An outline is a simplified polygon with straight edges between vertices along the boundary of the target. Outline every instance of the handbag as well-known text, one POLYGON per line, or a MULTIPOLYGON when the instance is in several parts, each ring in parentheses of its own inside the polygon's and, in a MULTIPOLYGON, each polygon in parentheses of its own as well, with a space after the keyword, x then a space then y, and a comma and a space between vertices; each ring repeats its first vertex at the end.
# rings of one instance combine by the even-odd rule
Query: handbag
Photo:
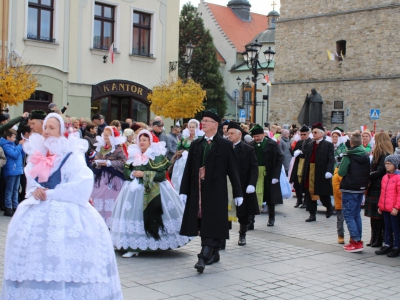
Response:
POLYGON ((286 175, 284 167, 282 166, 281 172, 280 175, 280 185, 283 199, 287 199, 292 197, 292 189, 290 185, 289 181, 286 175))

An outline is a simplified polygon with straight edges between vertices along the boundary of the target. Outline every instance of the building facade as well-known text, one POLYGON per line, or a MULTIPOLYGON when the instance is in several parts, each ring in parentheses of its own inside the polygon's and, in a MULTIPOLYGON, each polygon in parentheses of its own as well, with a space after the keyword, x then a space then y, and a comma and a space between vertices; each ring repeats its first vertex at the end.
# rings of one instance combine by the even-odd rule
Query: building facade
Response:
POLYGON ((68 104, 67 115, 78 117, 89 117, 96 113, 104 114, 107 122, 115 119, 122 120, 129 117, 138 121, 149 122, 150 116, 150 104, 146 97, 153 87, 169 77, 169 61, 177 61, 179 40, 179 0, 160 0, 156 1, 136 0, 22 0, 12 2, 10 9, 11 51, 15 50, 23 56, 23 61, 33 67, 40 84, 34 95, 21 106, 10 108, 15 115, 34 109, 47 109, 48 103, 55 102, 59 108, 68 104), (113 54, 108 51, 113 44, 113 54))
MULTIPOLYGON (((250 12, 251 6, 250 2, 246 0, 235 0, 227 1, 227 6, 224 6, 208 3, 201 0, 198 9, 204 22, 205 28, 209 30, 213 38, 215 47, 217 52, 217 57, 220 63, 220 71, 223 77, 226 91, 227 109, 226 118, 234 120, 240 120, 240 110, 244 109, 246 113, 246 119, 250 120, 251 112, 252 90, 252 81, 248 84, 245 82, 247 77, 252 78, 251 70, 247 67, 242 54, 248 44, 255 41, 259 35, 270 29, 272 20, 274 17, 269 20, 267 16, 259 13, 250 12), (241 79, 239 87, 237 78, 241 79)), ((261 75, 260 73, 257 89, 257 101, 259 105, 257 108, 256 121, 261 124, 268 119, 267 109, 269 104, 264 100, 270 91, 267 85, 261 85, 261 75)), ((257 41, 263 45, 260 54, 261 67, 258 72, 265 74, 269 73, 273 81, 273 64, 271 64, 267 70, 265 60, 262 53, 269 47, 275 49, 274 42, 269 39, 262 39, 257 41)))
POLYGON ((273 85, 274 98, 271 104, 272 121, 279 123, 297 122, 297 118, 306 96, 314 88, 321 94, 323 101, 323 122, 326 127, 342 126, 349 130, 355 130, 367 124, 368 129, 373 130, 374 118, 378 117, 376 129, 398 130, 400 125, 396 112, 400 105, 398 89, 400 82, 400 68, 398 51, 400 44, 398 29, 400 25, 400 2, 395 0, 333 1, 335 0, 317 1, 281 0, 281 17, 277 23, 276 38, 276 58, 275 81, 273 85), (327 50, 333 54, 330 61, 327 50))

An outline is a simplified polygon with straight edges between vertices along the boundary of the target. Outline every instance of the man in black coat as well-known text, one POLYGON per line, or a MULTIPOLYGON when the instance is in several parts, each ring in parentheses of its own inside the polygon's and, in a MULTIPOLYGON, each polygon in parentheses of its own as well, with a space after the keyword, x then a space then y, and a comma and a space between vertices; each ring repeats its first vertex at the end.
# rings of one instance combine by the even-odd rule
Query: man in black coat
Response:
POLYGON ((305 191, 305 199, 308 212, 309 211, 310 215, 306 222, 311 222, 316 221, 317 202, 318 198, 327 209, 326 216, 328 218, 332 215, 333 209, 330 196, 333 194, 332 180, 332 176, 334 169, 335 158, 334 157, 334 145, 324 139, 325 134, 324 129, 321 123, 316 123, 312 126, 313 142, 306 144, 305 160, 303 172, 303 180, 305 191))
POLYGON ((296 194, 297 202, 294 207, 296 208, 300 206, 300 208, 306 208, 305 201, 303 204, 303 198, 304 188, 302 184, 302 167, 304 167, 305 151, 305 145, 311 141, 310 134, 310 129, 307 125, 303 125, 300 130, 300 140, 296 142, 296 144, 292 152, 295 159, 289 182, 293 184, 296 194), (300 164, 300 170, 299 169, 299 162, 300 164), (300 172, 300 176, 298 176, 299 172, 300 172))
POLYGON ((236 213, 240 226, 238 245, 242 246, 246 244, 246 237, 247 227, 249 224, 249 215, 257 215, 260 213, 255 192, 258 176, 258 168, 257 157, 256 159, 254 148, 241 141, 242 137, 242 130, 238 124, 234 122, 230 122, 228 128, 228 138, 233 144, 235 156, 239 174, 242 191, 244 200, 242 205, 238 206, 236 209, 236 213))
MULTIPOLYGON (((272 139, 264 135, 264 130, 260 125, 256 124, 250 131, 254 139, 252 146, 254 147, 259 169, 258 181, 257 182, 256 191, 258 199, 258 204, 261 206, 263 202, 267 202, 269 218, 267 226, 274 226, 275 220, 275 204, 283 204, 283 200, 279 180, 283 162, 284 155, 276 142, 272 139)), ((250 220, 249 229, 254 229, 254 216, 250 216, 250 220)))
POLYGON ((232 143, 221 136, 217 133, 220 118, 214 110, 209 110, 204 113, 201 123, 203 124, 204 137, 193 141, 190 146, 189 153, 181 183, 180 194, 181 199, 185 206, 180 233, 181 235, 190 236, 195 236, 200 234, 201 238, 202 248, 195 267, 199 273, 203 272, 206 264, 214 253, 213 263, 220 261, 218 251, 221 245, 221 240, 229 238, 228 205, 227 174, 232 185, 234 201, 238 207, 243 203, 243 195, 233 149, 232 143))

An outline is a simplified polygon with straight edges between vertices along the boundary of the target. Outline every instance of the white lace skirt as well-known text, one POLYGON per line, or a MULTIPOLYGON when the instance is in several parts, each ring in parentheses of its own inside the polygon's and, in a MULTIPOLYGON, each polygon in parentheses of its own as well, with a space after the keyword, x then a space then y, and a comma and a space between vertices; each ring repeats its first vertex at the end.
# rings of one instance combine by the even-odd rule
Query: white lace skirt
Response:
POLYGON ((162 218, 165 229, 165 231, 160 233, 161 239, 157 241, 152 237, 147 236, 144 229, 143 214, 143 208, 144 188, 141 184, 133 191, 130 189, 134 182, 125 182, 125 183, 119 195, 112 214, 111 236, 113 244, 117 249, 121 249, 135 251, 162 250, 175 249, 183 246, 190 241, 189 237, 179 235, 183 213, 183 206, 177 193, 168 181, 164 181, 160 183, 160 190, 163 213, 162 218))
POLYGON ((84 206, 73 203, 50 200, 44 201, 37 201, 32 198, 28 198, 20 204, 9 225, 6 242, 4 273, 4 278, 1 299, 17 300, 30 299, 50 299, 54 300, 85 299, 123 299, 115 256, 108 229, 100 215, 89 203, 84 206))
POLYGON ((175 190, 176 190, 179 195, 180 191, 180 188, 183 175, 185 167, 187 161, 188 153, 189 152, 185 151, 182 153, 182 157, 177 160, 174 165, 172 174, 171 181, 175 190))

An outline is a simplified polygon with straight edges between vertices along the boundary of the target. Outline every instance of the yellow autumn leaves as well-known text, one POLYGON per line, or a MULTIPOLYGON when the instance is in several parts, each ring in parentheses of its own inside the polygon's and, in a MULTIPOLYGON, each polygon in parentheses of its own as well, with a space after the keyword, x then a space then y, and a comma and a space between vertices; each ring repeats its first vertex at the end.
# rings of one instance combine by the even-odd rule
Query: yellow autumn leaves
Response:
POLYGON ((16 105, 30 98, 30 96, 34 93, 37 83, 36 77, 32 74, 29 66, 24 65, 20 62, 15 63, 14 60, 11 65, 11 61, 7 62, 0 61, 0 104, 16 105))
POLYGON ((165 82, 154 87, 151 94, 148 95, 148 100, 151 101, 151 109, 156 115, 160 115, 170 119, 191 118, 197 113, 204 110, 203 102, 206 96, 206 91, 203 90, 199 84, 190 79, 186 82, 179 79, 175 82, 173 81, 165 82))

